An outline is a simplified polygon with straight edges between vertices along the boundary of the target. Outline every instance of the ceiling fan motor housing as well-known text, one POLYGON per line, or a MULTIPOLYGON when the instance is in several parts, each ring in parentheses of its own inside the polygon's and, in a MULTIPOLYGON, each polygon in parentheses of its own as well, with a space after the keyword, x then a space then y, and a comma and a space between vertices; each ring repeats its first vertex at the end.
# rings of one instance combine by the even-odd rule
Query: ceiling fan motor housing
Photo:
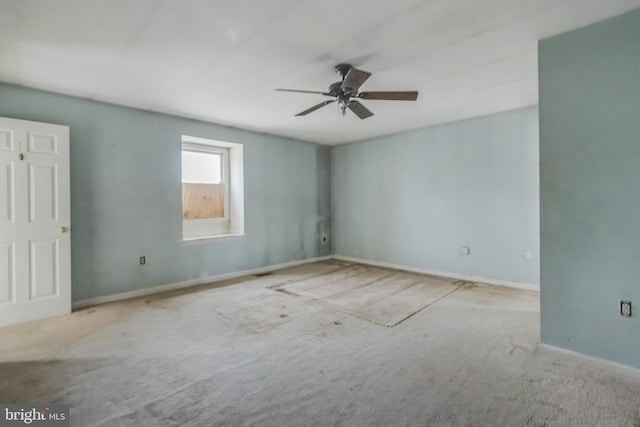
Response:
POLYGON ((343 92, 341 86, 342 82, 335 82, 330 85, 328 90, 328 94, 332 96, 337 97, 343 92))
POLYGON ((339 64, 335 66, 335 69, 336 73, 341 75, 343 81, 347 73, 354 67, 350 64, 348 64, 342 63, 344 64, 339 64))

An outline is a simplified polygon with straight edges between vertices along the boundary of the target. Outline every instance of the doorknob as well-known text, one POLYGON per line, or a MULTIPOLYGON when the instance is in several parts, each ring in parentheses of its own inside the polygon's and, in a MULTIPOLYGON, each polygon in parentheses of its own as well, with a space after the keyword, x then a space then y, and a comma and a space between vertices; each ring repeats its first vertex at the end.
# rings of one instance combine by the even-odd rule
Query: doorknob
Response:
POLYGON ((70 228, 63 226, 62 227, 61 226, 59 230, 60 232, 61 233, 66 233, 70 230, 68 229, 70 228))

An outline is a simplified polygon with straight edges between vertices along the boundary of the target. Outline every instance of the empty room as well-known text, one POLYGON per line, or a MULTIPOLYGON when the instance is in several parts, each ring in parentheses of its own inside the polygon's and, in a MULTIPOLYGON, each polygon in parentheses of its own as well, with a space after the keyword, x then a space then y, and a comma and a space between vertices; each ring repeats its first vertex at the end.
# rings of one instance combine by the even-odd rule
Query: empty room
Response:
POLYGON ((0 0, 0 426, 640 426, 640 11, 640 0, 399 0, 395 1, 229 0, 0 0))

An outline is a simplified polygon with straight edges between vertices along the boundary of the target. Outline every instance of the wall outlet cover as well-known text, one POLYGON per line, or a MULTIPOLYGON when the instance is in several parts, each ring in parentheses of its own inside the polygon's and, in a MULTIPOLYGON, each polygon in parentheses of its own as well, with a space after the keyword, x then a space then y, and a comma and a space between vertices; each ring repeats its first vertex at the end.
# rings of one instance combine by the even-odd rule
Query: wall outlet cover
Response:
POLYGON ((621 316, 626 317, 631 317, 632 313, 632 308, 631 301, 620 301, 620 312, 621 316))

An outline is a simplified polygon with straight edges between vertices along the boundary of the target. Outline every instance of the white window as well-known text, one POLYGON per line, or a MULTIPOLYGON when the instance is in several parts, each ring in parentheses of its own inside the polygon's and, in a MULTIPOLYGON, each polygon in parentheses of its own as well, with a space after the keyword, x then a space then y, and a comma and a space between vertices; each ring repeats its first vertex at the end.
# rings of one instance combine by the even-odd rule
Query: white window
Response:
POLYGON ((242 144, 238 144, 187 136, 182 136, 182 215, 184 239, 194 239, 230 235, 240 235, 244 233, 243 172, 242 162, 243 158, 242 144))

